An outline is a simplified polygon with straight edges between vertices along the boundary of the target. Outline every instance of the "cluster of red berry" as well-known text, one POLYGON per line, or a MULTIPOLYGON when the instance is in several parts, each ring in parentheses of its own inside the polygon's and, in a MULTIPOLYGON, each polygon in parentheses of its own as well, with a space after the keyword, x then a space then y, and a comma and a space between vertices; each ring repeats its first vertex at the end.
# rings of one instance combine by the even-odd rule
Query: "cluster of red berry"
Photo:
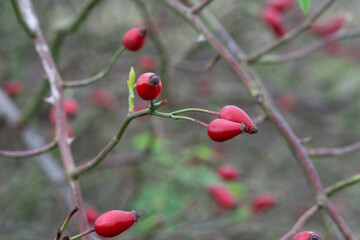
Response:
POLYGON ((275 36, 280 37, 287 33, 289 31, 287 27, 285 25, 282 18, 284 13, 285 12, 290 9, 294 6, 294 1, 292 0, 269 0, 265 8, 262 10, 261 14, 261 18, 264 23, 271 29, 275 36))
POLYGON ((229 140, 244 132, 246 132, 250 134, 254 134, 258 132, 257 127, 248 115, 241 108, 231 105, 229 105, 222 108, 219 115, 219 119, 216 119, 211 122, 208 127, 208 134, 211 139, 218 142, 221 142, 229 140))

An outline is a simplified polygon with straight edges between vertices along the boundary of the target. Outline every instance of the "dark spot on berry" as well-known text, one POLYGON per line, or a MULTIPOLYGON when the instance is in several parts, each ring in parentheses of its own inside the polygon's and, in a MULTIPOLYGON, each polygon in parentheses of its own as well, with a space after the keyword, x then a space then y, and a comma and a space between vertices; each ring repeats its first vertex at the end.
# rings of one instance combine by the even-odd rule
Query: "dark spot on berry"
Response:
POLYGON ((320 235, 316 233, 312 233, 310 236, 309 240, 321 240, 320 235))
POLYGON ((159 84, 161 80, 159 75, 155 74, 153 75, 149 78, 149 82, 151 86, 155 87, 159 85, 157 84, 159 84))

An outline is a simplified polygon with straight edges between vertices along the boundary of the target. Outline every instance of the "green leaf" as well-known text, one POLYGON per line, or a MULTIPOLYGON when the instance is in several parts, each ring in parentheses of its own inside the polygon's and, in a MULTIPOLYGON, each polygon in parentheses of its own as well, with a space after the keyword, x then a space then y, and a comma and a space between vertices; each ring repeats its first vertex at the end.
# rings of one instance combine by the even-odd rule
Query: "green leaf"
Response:
POLYGON ((131 69, 129 73, 129 78, 127 82, 128 89, 129 91, 129 98, 128 96, 129 104, 129 108, 128 112, 131 113, 134 111, 134 93, 133 89, 135 88, 136 84, 134 84, 135 80, 135 72, 133 67, 131 67, 131 69))
POLYGON ((298 0, 299 2, 299 4, 301 8, 305 15, 306 14, 307 14, 309 10, 311 4, 311 0, 298 0))

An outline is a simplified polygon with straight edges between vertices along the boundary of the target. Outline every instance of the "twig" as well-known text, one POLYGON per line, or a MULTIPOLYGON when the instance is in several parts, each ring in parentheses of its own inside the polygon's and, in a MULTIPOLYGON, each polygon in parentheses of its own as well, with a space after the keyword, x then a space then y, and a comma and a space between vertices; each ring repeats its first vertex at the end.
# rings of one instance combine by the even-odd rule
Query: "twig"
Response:
POLYGON ((315 51, 316 50, 325 46, 335 41, 348 39, 358 37, 360 36, 360 29, 358 28, 356 29, 350 29, 344 30, 339 33, 333 34, 325 37, 320 40, 317 41, 309 44, 301 48, 287 53, 281 54, 275 55, 277 54, 264 56, 257 62, 260 63, 278 63, 285 62, 296 59, 300 58, 315 51))
POLYGON ((11 3, 13 7, 15 14, 16 17, 22 27, 27 35, 31 38, 33 38, 33 34, 31 30, 29 29, 27 25, 21 17, 21 16, 18 6, 16 2, 16 0, 11 0, 11 3))
POLYGON ((348 153, 359 150, 360 148, 360 142, 358 142, 356 143, 342 147, 334 148, 311 148, 307 149, 309 155, 314 156, 323 156, 340 155, 348 153))
POLYGON ((193 7, 191 11, 192 11, 193 14, 197 14, 204 8, 213 1, 211 0, 202 0, 202 1, 197 4, 197 5, 193 7))
POLYGON ((320 209, 320 205, 318 204, 316 204, 310 208, 299 218, 295 224, 285 235, 280 238, 280 240, 287 240, 291 239, 293 235, 295 235, 302 226, 320 209))
POLYGON ((95 232, 95 228, 94 227, 92 228, 87 230, 81 233, 70 238, 70 240, 76 240, 81 238, 93 232, 95 232))
POLYGON ((80 87, 89 85, 98 81, 108 76, 112 69, 116 61, 119 57, 125 50, 125 49, 122 45, 113 55, 110 60, 108 65, 105 69, 94 76, 84 79, 80 80, 76 80, 68 81, 63 82, 63 87, 65 88, 76 87, 80 87))
POLYGON ((357 174, 349 178, 338 182, 326 188, 325 191, 328 196, 331 196, 337 192, 343 189, 358 183, 360 182, 360 174, 357 174))
POLYGON ((24 158, 36 156, 51 150, 55 148, 57 145, 57 143, 54 139, 53 141, 44 146, 40 148, 30 150, 18 151, 14 151, 0 150, 0 156, 3 156, 11 158, 24 158))
POLYGON ((61 233, 63 232, 71 219, 79 209, 78 207, 75 207, 68 215, 65 220, 63 224, 60 229, 61 233))
POLYGON ((324 0, 322 4, 316 12, 308 18, 301 24, 297 27, 292 30, 291 31, 275 41, 269 44, 264 46, 254 53, 248 55, 246 59, 246 61, 252 64, 256 63, 262 56, 275 49, 283 45, 296 37, 311 27, 311 26, 331 5, 337 0, 324 0))

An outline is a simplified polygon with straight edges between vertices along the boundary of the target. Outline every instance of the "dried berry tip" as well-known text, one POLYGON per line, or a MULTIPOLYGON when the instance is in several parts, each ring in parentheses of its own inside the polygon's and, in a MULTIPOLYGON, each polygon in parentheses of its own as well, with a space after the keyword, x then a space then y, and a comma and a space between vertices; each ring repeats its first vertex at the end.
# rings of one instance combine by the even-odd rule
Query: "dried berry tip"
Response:
POLYGON ((155 74, 153 75, 149 78, 149 82, 151 86, 155 87, 159 85, 157 84, 159 84, 161 80, 159 75, 155 74))
POLYGON ((310 236, 310 240, 321 240, 320 235, 316 233, 312 233, 310 236))
POLYGON ((140 34, 142 37, 146 37, 147 33, 147 28, 145 27, 141 27, 139 28, 140 34))
POLYGON ((164 100, 161 100, 161 105, 166 105, 167 104, 167 100, 166 99, 162 99, 164 100))
POLYGON ((258 130, 256 126, 255 126, 250 130, 250 134, 254 134, 258 133, 258 130))
POLYGON ((132 209, 133 218, 134 222, 138 222, 137 221, 142 215, 142 214, 133 210, 132 209))
POLYGON ((245 132, 249 129, 248 128, 245 124, 241 123, 241 132, 245 132))

